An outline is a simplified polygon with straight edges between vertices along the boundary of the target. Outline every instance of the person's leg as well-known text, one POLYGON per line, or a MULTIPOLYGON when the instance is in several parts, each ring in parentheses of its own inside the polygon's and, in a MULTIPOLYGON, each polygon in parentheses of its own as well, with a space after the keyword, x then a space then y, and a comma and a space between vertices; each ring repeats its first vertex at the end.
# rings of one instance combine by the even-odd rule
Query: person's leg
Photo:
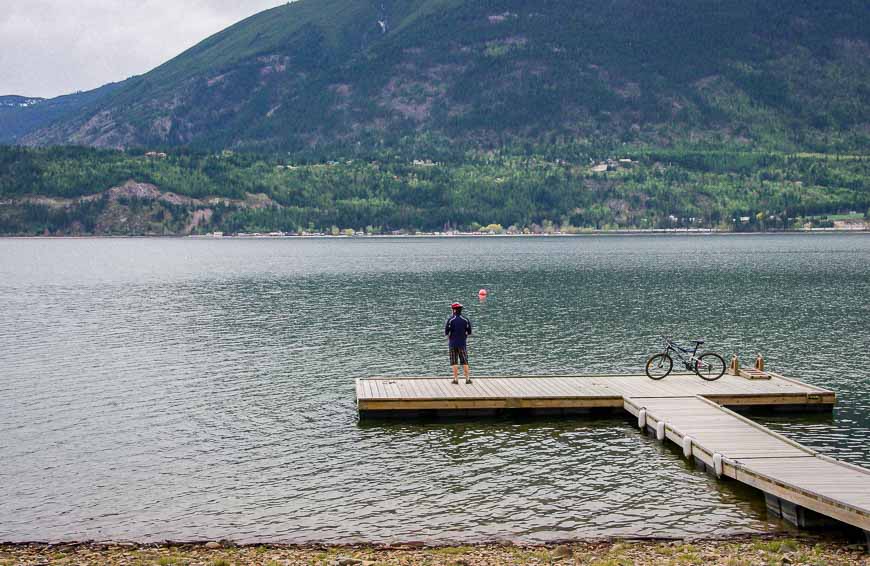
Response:
POLYGON ((453 384, 458 384, 458 364, 459 362, 457 350, 453 347, 449 347, 449 358, 453 376, 453 384))
POLYGON ((465 378, 466 384, 470 384, 471 382, 468 361, 467 351, 464 347, 460 351, 460 362, 462 365, 465 378))
POLYGON ((458 384, 458 365, 452 365, 453 380, 452 381, 453 384, 458 384))
POLYGON ((463 367, 466 383, 468 384, 472 382, 470 376, 469 365, 464 363, 463 367))

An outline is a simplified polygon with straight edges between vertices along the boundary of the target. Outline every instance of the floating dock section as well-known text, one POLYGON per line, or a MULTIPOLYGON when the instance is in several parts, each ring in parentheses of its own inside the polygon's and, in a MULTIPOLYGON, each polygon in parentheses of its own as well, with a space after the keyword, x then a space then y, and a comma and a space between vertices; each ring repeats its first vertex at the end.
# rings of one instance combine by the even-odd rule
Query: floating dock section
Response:
POLYGON ((363 378, 356 381, 357 406, 362 417, 376 414, 401 416, 423 411, 450 412, 502 412, 522 409, 541 410, 612 408, 622 410, 624 398, 647 397, 682 397, 699 395, 723 405, 815 407, 829 410, 837 400, 833 392, 770 373, 768 379, 750 379, 725 373, 718 381, 708 382, 693 374, 673 374, 656 382, 643 375, 475 377, 472 384, 453 385, 448 378, 415 377, 403 378, 363 378))
POLYGON ((697 396, 677 398, 625 398, 625 410, 638 417, 638 424, 654 432, 659 440, 667 439, 682 447, 685 456, 701 463, 718 477, 732 478, 764 492, 769 511, 803 528, 824 524, 824 516, 870 531, 870 470, 835 460, 803 446, 707 399, 697 396))
POLYGON ((410 417, 425 414, 463 415, 532 412, 572 414, 600 410, 624 410, 636 417, 639 426, 663 441, 669 440, 681 447, 684 455, 720 478, 731 478, 763 491, 769 511, 801 527, 817 526, 829 518, 863 529, 870 539, 870 470, 832 459, 782 436, 724 407, 787 408, 793 410, 830 410, 836 401, 835 393, 770 372, 738 372, 707 383, 694 374, 675 374, 657 382, 641 375, 475 377, 472 384, 452 384, 448 378, 363 378, 356 381, 357 404, 361 417, 379 416, 410 417))

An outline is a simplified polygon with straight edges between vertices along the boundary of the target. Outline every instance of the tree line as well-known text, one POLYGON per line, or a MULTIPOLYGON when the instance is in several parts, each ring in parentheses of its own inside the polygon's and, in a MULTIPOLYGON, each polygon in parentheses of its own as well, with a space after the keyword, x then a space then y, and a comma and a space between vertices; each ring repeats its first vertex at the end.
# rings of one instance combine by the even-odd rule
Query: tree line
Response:
POLYGON ((166 157, 146 156, 144 150, 111 151, 74 147, 34 148, 0 147, 0 233, 65 233, 73 225, 78 232, 92 233, 113 207, 131 205, 99 199, 79 200, 132 180, 155 185, 162 191, 200 200, 185 206, 165 203, 137 207, 139 213, 148 214, 147 225, 158 233, 182 233, 195 210, 209 208, 211 217, 195 226, 194 231, 256 232, 348 229, 387 232, 399 230, 435 231, 497 225, 519 231, 550 226, 567 231, 585 229, 698 227, 747 230, 795 227, 819 215, 854 213, 865 214, 870 206, 870 161, 866 156, 738 151, 729 147, 637 148, 619 150, 619 146, 563 143, 535 145, 509 143, 494 149, 438 147, 437 140, 415 140, 406 146, 399 145, 386 150, 342 155, 292 155, 166 150, 166 157), (40 203, 34 196, 55 198, 58 202, 40 203), (258 206, 251 205, 249 195, 261 195, 258 206))

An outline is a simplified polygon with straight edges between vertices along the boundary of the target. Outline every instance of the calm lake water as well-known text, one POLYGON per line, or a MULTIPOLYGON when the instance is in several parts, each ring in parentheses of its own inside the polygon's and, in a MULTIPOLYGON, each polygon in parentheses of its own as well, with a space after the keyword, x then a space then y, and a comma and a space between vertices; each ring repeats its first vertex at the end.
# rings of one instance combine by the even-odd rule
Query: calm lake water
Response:
POLYGON ((870 239, 867 235, 322 240, 0 240, 0 541, 110 539, 149 541, 229 538, 238 541, 474 541, 500 539, 534 541, 618 535, 709 535, 782 529, 783 524, 767 519, 758 493, 692 470, 678 452, 641 435, 628 419, 569 418, 423 423, 358 422, 354 402, 355 377, 448 374, 442 330, 452 300, 461 300, 476 327, 469 353, 476 374, 638 372, 664 332, 681 338, 707 337, 708 347, 727 356, 740 351, 746 364, 760 350, 773 370, 837 391, 840 401, 832 416, 761 418, 766 424, 830 455, 870 467, 870 239), (484 304, 476 299, 481 286, 491 291, 484 304))

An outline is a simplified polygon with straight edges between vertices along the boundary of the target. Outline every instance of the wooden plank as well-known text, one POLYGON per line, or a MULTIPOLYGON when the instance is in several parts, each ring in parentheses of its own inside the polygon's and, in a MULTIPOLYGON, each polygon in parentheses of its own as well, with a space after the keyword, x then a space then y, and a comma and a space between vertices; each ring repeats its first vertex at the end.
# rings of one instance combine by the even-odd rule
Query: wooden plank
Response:
POLYGON ((403 394, 402 384, 394 380, 383 379, 385 380, 379 380, 378 386, 386 398, 394 398, 401 397, 403 394))
POLYGON ((380 380, 375 380, 371 382, 371 386, 373 393, 373 398, 383 398, 383 396, 380 390, 379 385, 380 380))
POLYGON ((551 378, 547 378, 543 379, 540 379, 534 382, 534 392, 535 396, 546 397, 559 397, 563 396, 552 383, 551 378))
POLYGON ((519 398, 536 396, 536 388, 534 384, 531 380, 512 380, 509 385, 515 397, 519 398))
POLYGON ((472 378, 472 384, 470 385, 474 390, 475 394, 482 397, 494 399, 503 398, 503 397, 491 383, 484 379, 472 378))
POLYGON ((457 393, 449 389, 451 386, 449 377, 448 379, 437 379, 427 380, 426 384, 430 391, 434 391, 435 398, 449 398, 457 393))
POLYGON ((508 387, 508 382, 504 380, 489 378, 487 378, 487 383, 494 393, 496 395, 501 398, 507 398, 510 394, 508 387))
POLYGON ((385 380, 379 380, 378 385, 382 391, 385 398, 393 398, 401 394, 401 390, 398 384, 391 380, 385 380))
POLYGON ((575 389, 566 387, 558 382, 557 382, 555 378, 547 378, 539 381, 543 391, 548 395, 556 397, 567 397, 578 396, 578 391, 575 389))
POLYGON ((459 384, 452 384, 452 378, 446 378, 431 380, 425 382, 421 384, 428 391, 431 398, 438 398, 438 395, 447 395, 453 398, 464 398, 476 396, 474 392, 470 390, 463 382, 465 378, 459 377, 459 384), (439 393, 443 391, 444 393, 439 393))
POLYGON ((489 382, 496 392, 500 397, 508 397, 510 393, 507 386, 507 381, 502 379, 494 378, 485 378, 489 382))
MULTIPOLYGON (((395 386, 394 391, 390 398, 394 398, 399 399, 415 395, 413 392, 414 383, 409 381, 401 380, 402 381, 397 380, 395 386)), ((375 383, 374 388, 378 387, 375 383)))
MULTIPOLYGON (((445 394, 439 388, 440 379, 430 379, 428 380, 422 380, 414 384, 419 391, 419 395, 416 396, 431 399, 436 399, 443 398, 445 394)), ((450 396, 458 396, 461 392, 456 386, 452 386, 449 379, 447 379, 448 385, 451 385, 450 396)))
POLYGON ((395 398, 402 395, 402 386, 393 380, 384 379, 378 381, 377 386, 381 394, 385 398, 395 398))

